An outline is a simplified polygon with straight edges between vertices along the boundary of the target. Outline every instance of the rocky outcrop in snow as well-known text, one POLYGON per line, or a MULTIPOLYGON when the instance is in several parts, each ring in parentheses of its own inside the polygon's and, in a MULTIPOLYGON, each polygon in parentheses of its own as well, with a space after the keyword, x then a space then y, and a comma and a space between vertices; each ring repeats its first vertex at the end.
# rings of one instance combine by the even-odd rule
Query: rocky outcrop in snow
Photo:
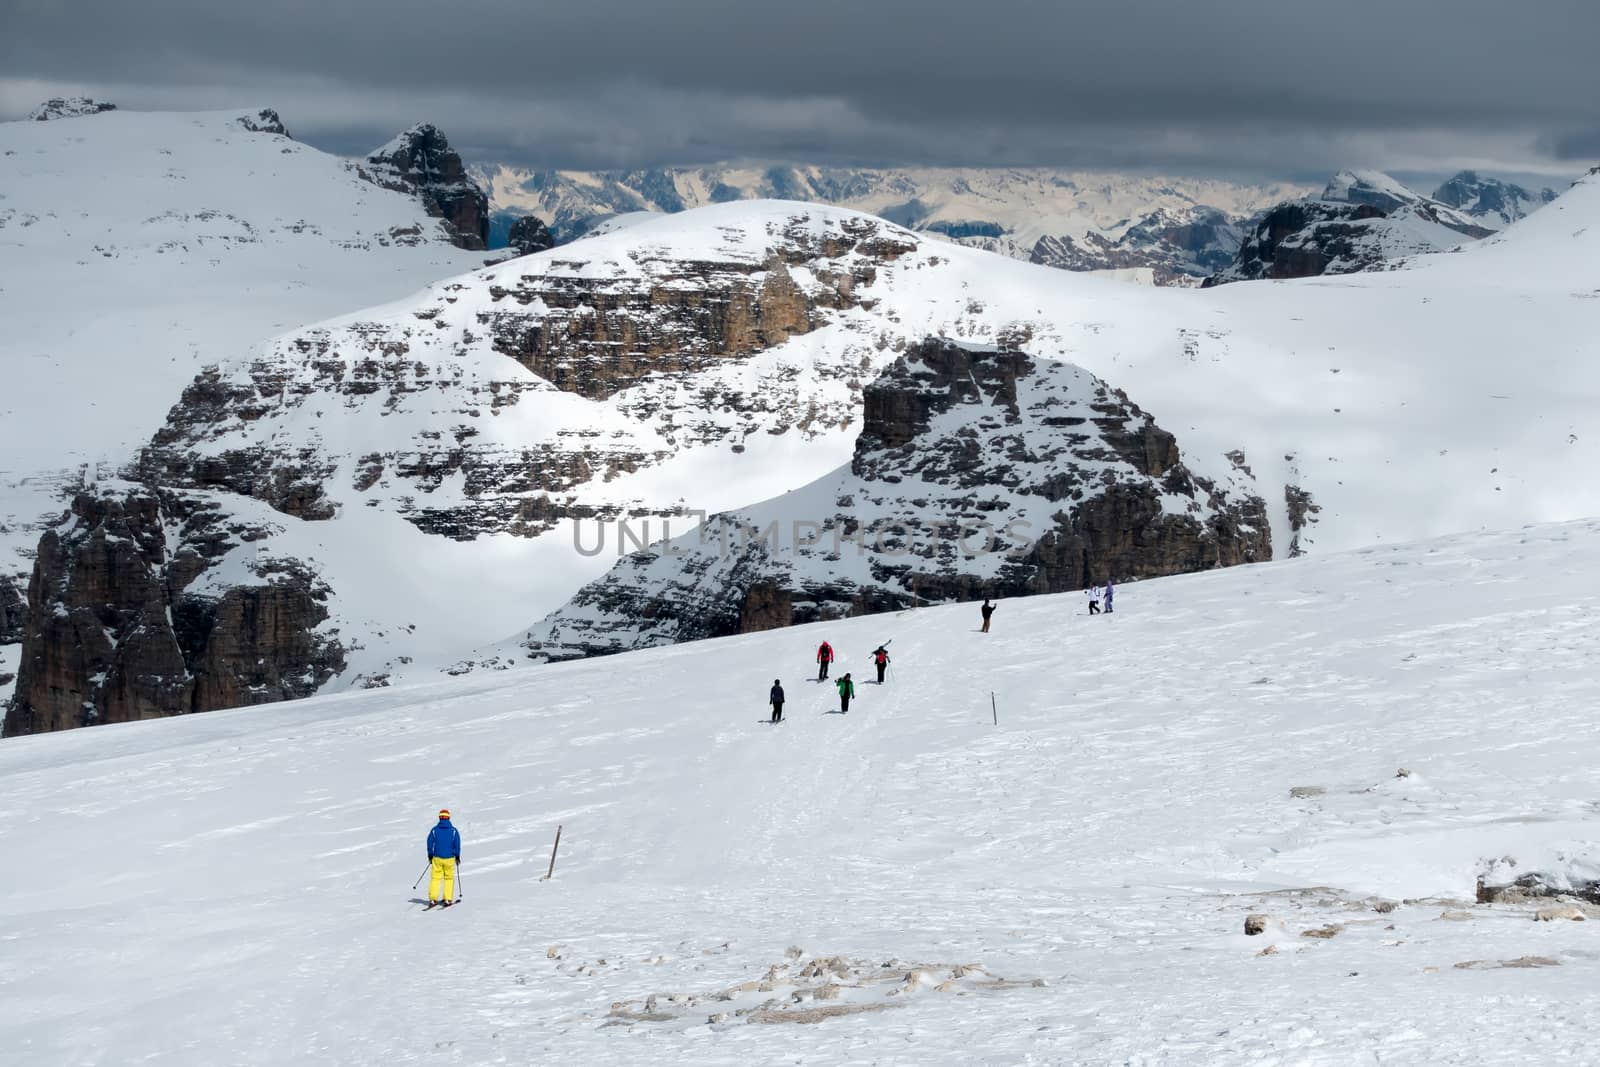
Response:
POLYGON ((240 115, 237 120, 242 127, 252 132, 265 133, 288 137, 289 133, 277 112, 270 107, 251 114, 240 115))
POLYGON ((506 244, 520 255, 527 255, 547 250, 555 245, 555 240, 546 224, 535 216, 523 216, 515 221, 510 229, 506 244))
POLYGON ((270 532, 230 516, 218 501, 207 496, 117 485, 78 494, 66 518, 43 536, 30 586, 31 616, 25 628, 16 691, 3 728, 7 736, 245 706, 308 695, 344 667, 344 652, 335 635, 318 630, 327 617, 328 588, 298 562, 271 558, 242 561, 248 545, 270 532))
POLYGON ((702 530, 629 556, 532 629, 524 642, 533 656, 567 658, 936 603, 1070 590, 1101 582, 1172 574, 1271 558, 1267 508, 1238 464, 1210 479, 1184 464, 1175 439, 1123 394, 1080 368, 1021 353, 934 339, 913 347, 865 390, 863 424, 850 467, 770 502, 713 517, 702 530))
POLYGON ((32 110, 27 117, 30 121, 48 121, 96 114, 116 110, 116 104, 96 101, 87 97, 75 96, 64 98, 52 98, 32 110))
POLYGON ((361 168, 362 175, 384 188, 415 193, 431 214, 444 219, 453 229, 458 247, 478 251, 488 247, 489 217, 487 193, 467 173, 460 156, 450 146, 444 134, 432 124, 423 123, 412 127, 370 154, 361 168))

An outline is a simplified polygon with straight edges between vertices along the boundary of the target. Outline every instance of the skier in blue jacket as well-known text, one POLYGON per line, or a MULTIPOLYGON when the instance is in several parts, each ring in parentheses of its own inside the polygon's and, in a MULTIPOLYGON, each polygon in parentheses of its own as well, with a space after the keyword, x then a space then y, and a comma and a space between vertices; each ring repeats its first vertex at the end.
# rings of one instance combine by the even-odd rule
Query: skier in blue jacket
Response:
POLYGON ((461 858, 460 832, 451 824, 449 809, 442 809, 439 813, 439 821, 430 831, 427 838, 427 850, 431 871, 429 886, 429 905, 440 904, 447 907, 454 902, 457 865, 461 858))

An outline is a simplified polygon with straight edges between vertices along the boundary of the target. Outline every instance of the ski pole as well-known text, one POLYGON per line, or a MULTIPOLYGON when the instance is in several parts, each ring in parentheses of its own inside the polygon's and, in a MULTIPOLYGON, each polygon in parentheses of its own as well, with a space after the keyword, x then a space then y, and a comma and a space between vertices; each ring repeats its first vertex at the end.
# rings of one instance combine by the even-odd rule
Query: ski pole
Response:
POLYGON ((458 857, 456 866, 455 877, 456 887, 457 891, 456 896, 457 901, 464 899, 464 890, 462 878, 462 872, 460 864, 460 860, 458 857))
POLYGON ((427 877, 431 870, 431 860, 429 865, 413 885, 413 890, 416 890, 422 880, 427 877))

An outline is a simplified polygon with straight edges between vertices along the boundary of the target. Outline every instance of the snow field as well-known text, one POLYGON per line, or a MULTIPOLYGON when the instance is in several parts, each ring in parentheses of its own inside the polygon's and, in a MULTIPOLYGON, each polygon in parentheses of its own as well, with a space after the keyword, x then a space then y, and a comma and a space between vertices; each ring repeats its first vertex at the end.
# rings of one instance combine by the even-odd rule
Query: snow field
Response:
POLYGON ((976 605, 865 618, 559 665, 180 719, 8 740, 0 749, 1 848, 24 866, 0 904, 0 1043, 34 1063, 521 1063, 553 1053, 581 1062, 735 1064, 795 1057, 807 1062, 1477 1063, 1587 1056, 1600 948, 1592 922, 1535 921, 1535 905, 1471 904, 1479 872, 1509 869, 1591 878, 1600 850, 1592 776, 1600 689, 1600 522, 1582 521, 1123 585, 1113 617, 1088 618, 1081 594, 1000 602, 991 635, 979 635, 976 605), (422 915, 410 886, 423 867, 422 840, 439 805, 449 805, 464 836, 463 907, 422 915), (825 636, 861 684, 847 717, 811 659, 825 636), (774 676, 787 688, 789 722, 768 727, 765 697, 774 676), (868 652, 886 638, 894 661, 888 685, 871 685, 868 652), (565 825, 554 881, 542 882, 556 824, 565 825), (1269 916, 1266 934, 1243 934, 1250 913, 1269 916))

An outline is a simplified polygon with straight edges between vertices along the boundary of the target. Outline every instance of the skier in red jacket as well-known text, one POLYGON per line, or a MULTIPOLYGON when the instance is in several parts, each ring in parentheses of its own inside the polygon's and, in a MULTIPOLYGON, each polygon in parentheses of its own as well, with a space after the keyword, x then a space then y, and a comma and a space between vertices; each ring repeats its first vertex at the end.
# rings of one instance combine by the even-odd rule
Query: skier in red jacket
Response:
POLYGON ((820 666, 818 680, 824 680, 828 677, 829 665, 835 659, 833 650, 828 642, 823 641, 817 652, 817 661, 820 666))
POLYGON ((877 684, 882 685, 884 681, 885 672, 890 661, 886 648, 879 646, 872 654, 873 661, 877 669, 877 684))

